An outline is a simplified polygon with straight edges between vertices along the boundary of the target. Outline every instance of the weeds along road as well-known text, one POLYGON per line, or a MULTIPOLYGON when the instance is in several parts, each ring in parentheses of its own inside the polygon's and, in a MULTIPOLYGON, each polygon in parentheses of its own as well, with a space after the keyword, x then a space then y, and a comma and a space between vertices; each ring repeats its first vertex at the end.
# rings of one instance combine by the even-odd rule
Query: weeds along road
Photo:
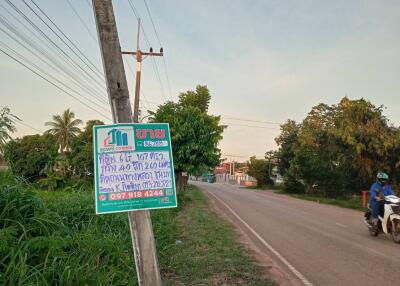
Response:
POLYGON ((369 285, 400 285, 400 245, 393 242, 389 236, 381 235, 374 237, 369 236, 368 231, 362 220, 364 216, 362 212, 301 200, 281 195, 268 191, 256 191, 226 184, 191 182, 205 192, 219 210, 225 214, 239 228, 245 231, 258 249, 264 256, 274 260, 284 272, 291 276, 293 284, 302 285, 340 286, 369 285))

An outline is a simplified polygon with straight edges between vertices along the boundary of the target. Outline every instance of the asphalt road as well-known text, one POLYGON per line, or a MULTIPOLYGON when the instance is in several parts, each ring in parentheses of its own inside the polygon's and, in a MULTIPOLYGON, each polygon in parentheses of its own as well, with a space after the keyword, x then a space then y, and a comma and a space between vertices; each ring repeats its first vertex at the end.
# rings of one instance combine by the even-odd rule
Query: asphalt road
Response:
POLYGON ((273 259, 295 280, 297 285, 319 285, 323 286, 334 285, 344 285, 348 286, 359 285, 400 285, 400 244, 395 244, 390 237, 382 234, 377 237, 369 236, 368 231, 362 220, 363 213, 347 209, 302 200, 276 194, 270 191, 256 191, 226 184, 190 182, 200 187, 213 200, 220 211, 229 216, 231 221, 239 227, 246 230, 253 240, 257 241, 262 254, 273 259))

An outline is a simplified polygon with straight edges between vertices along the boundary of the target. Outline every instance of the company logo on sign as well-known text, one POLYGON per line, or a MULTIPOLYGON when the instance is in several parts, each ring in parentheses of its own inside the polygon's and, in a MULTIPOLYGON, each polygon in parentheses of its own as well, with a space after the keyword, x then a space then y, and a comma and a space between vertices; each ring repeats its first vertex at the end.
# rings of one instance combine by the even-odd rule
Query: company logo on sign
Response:
POLYGON ((120 127, 122 128, 102 129, 99 133, 99 152, 105 153, 106 152, 125 151, 129 151, 134 150, 133 133, 133 129, 129 127, 120 127))
POLYGON ((104 147, 121 146, 128 146, 128 135, 127 133, 117 129, 113 129, 108 132, 108 134, 109 136, 104 139, 104 147))

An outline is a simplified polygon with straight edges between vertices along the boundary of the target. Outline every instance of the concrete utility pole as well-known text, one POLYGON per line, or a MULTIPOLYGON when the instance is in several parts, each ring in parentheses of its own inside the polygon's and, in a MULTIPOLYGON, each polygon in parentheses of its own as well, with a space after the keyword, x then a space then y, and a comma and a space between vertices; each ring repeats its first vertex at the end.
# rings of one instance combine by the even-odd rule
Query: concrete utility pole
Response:
POLYGON ((139 113, 139 98, 140 94, 141 74, 141 66, 142 60, 143 60, 148 56, 163 56, 163 48, 160 48, 160 52, 159 53, 153 52, 153 48, 151 46, 150 48, 150 52, 144 52, 140 50, 140 44, 139 46, 140 36, 140 31, 141 27, 140 18, 138 18, 137 42, 136 52, 122 52, 122 54, 135 56, 137 64, 136 65, 136 81, 135 92, 134 111, 134 120, 138 122, 138 116, 135 115, 139 113))
MULTIPOLYGON (((112 0, 92 0, 102 55, 104 69, 109 97, 114 123, 132 123, 132 113, 129 98, 129 93, 121 54, 121 50, 115 20, 112 4, 112 0)), ((151 220, 149 211, 145 210, 143 211, 136 211, 128 213, 130 227, 139 285, 148 286, 162 286, 161 279, 158 263, 151 220)), ((138 122, 138 94, 135 99, 135 105, 134 122, 138 122)))

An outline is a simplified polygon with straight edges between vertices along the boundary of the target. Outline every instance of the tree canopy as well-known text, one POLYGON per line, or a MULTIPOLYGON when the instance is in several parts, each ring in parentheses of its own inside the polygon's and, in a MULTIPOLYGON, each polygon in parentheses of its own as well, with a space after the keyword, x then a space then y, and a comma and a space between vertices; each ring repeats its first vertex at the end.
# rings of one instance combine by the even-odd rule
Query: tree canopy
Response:
POLYGON ((54 163, 58 154, 57 138, 50 134, 46 134, 42 135, 31 135, 9 141, 5 147, 4 156, 8 163, 11 172, 17 176, 20 176, 30 181, 34 181, 45 175, 44 172, 46 167, 54 163))
POLYGON ((257 180, 257 187, 261 187, 270 183, 269 172, 269 168, 270 166, 268 161, 263 159, 258 159, 254 156, 252 156, 249 161, 248 164, 249 168, 248 175, 252 176, 253 177, 257 180))
POLYGON ((217 145, 222 138, 222 134, 225 126, 220 125, 220 116, 210 115, 207 113, 211 97, 207 86, 197 86, 195 91, 188 91, 180 94, 178 103, 170 101, 159 106, 155 112, 151 112, 150 122, 165 122, 169 123, 170 127, 175 170, 179 176, 182 172, 187 172, 191 174, 197 175, 212 169, 220 163, 220 150, 217 145))
MULTIPOLYGON (((4 158, 8 161, 9 170, 15 175, 23 178, 32 182, 37 182, 40 187, 47 185, 49 190, 59 187, 65 184, 69 181, 77 183, 85 183, 93 181, 93 125, 103 125, 104 123, 98 120, 88 120, 83 131, 79 127, 82 121, 75 118, 75 114, 68 109, 61 115, 57 115, 53 116, 54 121, 46 124, 53 127, 42 135, 30 135, 8 141, 4 149, 4 158)), ((9 125, 13 121, 8 121, 9 125)))
POLYGON ((335 196, 350 193, 354 193, 367 188, 374 179, 377 171, 383 170, 391 174, 393 183, 398 183, 400 179, 398 168, 400 161, 399 147, 400 129, 390 125, 388 120, 383 114, 383 106, 375 106, 365 99, 351 100, 345 97, 336 105, 319 104, 312 109, 300 125, 290 120, 281 126, 281 133, 276 139, 279 149, 279 169, 286 177, 286 185, 296 186, 295 189, 301 184, 304 190, 308 192, 318 191, 330 196, 335 196))
POLYGON ((104 125, 103 121, 97 120, 88 120, 83 131, 71 140, 71 146, 70 151, 68 154, 68 159, 76 176, 81 177, 89 176, 91 179, 94 173, 93 144, 93 126, 98 125, 104 125))
POLYGON ((45 124, 46 126, 50 126, 51 128, 45 132, 55 135, 57 137, 60 148, 61 155, 66 150, 68 152, 72 138, 78 135, 80 132, 79 126, 83 122, 79 119, 75 119, 75 114, 70 109, 66 109, 61 115, 53 115, 53 121, 47 122, 45 124))

